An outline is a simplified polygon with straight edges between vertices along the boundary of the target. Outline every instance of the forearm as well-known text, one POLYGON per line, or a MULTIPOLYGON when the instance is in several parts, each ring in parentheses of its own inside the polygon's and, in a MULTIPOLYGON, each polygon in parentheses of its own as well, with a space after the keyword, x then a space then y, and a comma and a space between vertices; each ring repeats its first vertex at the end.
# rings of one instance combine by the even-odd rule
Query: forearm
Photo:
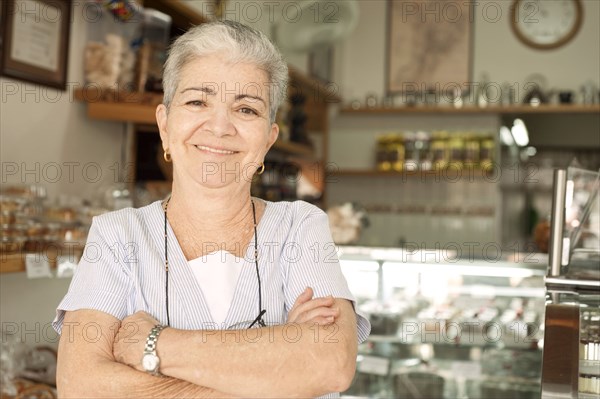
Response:
POLYGON ((57 387, 60 398, 149 398, 153 397, 168 398, 229 398, 233 396, 178 379, 156 377, 116 361, 112 350, 116 332, 120 323, 116 318, 105 313, 92 310, 81 310, 66 313, 58 350, 57 379, 57 387))
POLYGON ((128 366, 113 361, 103 360, 94 362, 91 370, 67 370, 63 368, 58 370, 57 384, 59 397, 64 398, 75 398, 79 399, 86 398, 230 398, 234 396, 193 384, 189 382, 167 377, 157 377, 136 370, 128 366))
POLYGON ((354 369, 356 352, 351 349, 357 342, 355 333, 347 334, 353 330, 345 325, 350 320, 341 320, 334 325, 322 326, 307 324, 298 324, 270 327, 260 329, 232 331, 187 331, 171 329, 164 330, 159 346, 163 373, 173 377, 218 390, 226 389, 236 395, 255 397, 312 397, 345 389, 337 377, 347 368, 354 369))

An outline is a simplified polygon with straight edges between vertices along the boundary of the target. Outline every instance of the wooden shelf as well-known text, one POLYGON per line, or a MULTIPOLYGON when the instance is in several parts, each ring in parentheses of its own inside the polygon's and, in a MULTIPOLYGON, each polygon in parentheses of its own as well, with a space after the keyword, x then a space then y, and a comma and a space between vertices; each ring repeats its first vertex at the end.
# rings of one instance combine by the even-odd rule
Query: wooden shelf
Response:
POLYGON ((74 92, 74 98, 79 101, 87 103, 87 114, 89 118, 94 119, 156 125, 155 112, 156 106, 162 102, 162 94, 154 93, 143 93, 120 91, 116 91, 108 89, 102 89, 94 85, 90 85, 83 88, 76 89, 74 92))
POLYGON ((338 176, 343 177, 384 177, 407 178, 430 177, 437 177, 441 179, 455 180, 460 177, 465 179, 470 178, 482 178, 490 176, 488 173, 493 173, 480 168, 465 168, 461 169, 451 169, 435 170, 421 171, 423 170, 398 172, 399 171, 390 171, 349 169, 331 170, 327 173, 329 177, 334 178, 338 176))
POLYGON ((600 105, 541 105, 536 107, 525 105, 515 105, 506 107, 492 106, 483 108, 471 106, 460 108, 454 108, 449 106, 431 107, 422 106, 395 108, 361 108, 359 109, 345 108, 341 110, 341 114, 346 115, 399 115, 422 114, 496 114, 504 115, 535 114, 596 114, 600 115, 600 105))

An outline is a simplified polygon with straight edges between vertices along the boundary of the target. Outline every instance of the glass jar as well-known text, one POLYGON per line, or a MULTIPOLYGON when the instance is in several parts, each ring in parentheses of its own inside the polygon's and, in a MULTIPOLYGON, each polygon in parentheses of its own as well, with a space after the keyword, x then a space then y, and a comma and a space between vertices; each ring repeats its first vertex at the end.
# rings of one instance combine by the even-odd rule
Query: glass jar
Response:
POLYGON ((147 91, 162 92, 162 74, 163 66, 166 60, 171 26, 171 17, 157 10, 151 9, 144 9, 143 39, 143 43, 139 57, 140 58, 139 79, 138 86, 140 91, 147 91))
POLYGON ((493 167, 495 147, 494 139, 490 136, 486 136, 481 139, 480 150, 480 166, 482 170, 487 171, 491 170, 493 167))
POLYGON ((384 171, 388 171, 391 169, 391 165, 388 159, 388 145, 389 140, 388 136, 380 135, 382 136, 378 136, 377 141, 375 159, 376 157, 376 166, 377 170, 384 171))
POLYGON ((86 83, 99 87, 126 90, 131 91, 135 89, 135 74, 136 60, 142 29, 142 15, 135 1, 131 0, 106 0, 102 2, 93 2, 88 5, 87 12, 91 18, 88 25, 86 43, 84 51, 84 71, 86 83))
POLYGON ((411 132, 407 132, 404 136, 404 142, 403 142, 405 154, 404 165, 404 170, 409 171, 414 171, 418 169, 419 161, 419 149, 416 148, 416 135, 411 132))
POLYGON ((449 152, 449 165, 453 165, 451 166, 459 169, 463 167, 465 158, 465 140, 463 134, 458 133, 451 136, 448 142, 449 152))
POLYGON ((405 163, 405 157, 406 155, 404 143, 404 136, 401 134, 397 134, 393 139, 390 145, 390 161, 392 169, 398 172, 403 171, 405 163))
POLYGON ((449 161, 448 132, 444 131, 437 131, 432 133, 431 146, 431 155, 432 165, 433 169, 438 170, 442 170, 448 167, 449 161))
POLYGON ((418 152, 419 164, 419 168, 424 171, 431 170, 432 166, 432 159, 430 145, 431 147, 431 141, 429 133, 422 131, 416 133, 415 147, 418 152))
POLYGON ((480 152, 480 140, 474 133, 470 133, 465 135, 465 153, 464 162, 465 166, 473 168, 478 166, 479 162, 480 152))

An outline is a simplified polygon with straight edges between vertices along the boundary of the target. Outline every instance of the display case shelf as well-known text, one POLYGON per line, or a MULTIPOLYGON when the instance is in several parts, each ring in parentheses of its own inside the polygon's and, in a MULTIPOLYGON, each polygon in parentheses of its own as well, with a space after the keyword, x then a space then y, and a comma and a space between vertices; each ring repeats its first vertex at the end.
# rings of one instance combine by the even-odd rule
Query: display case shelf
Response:
POLYGON ((472 168, 464 167, 464 168, 432 170, 398 171, 386 171, 366 169, 341 169, 329 171, 329 176, 334 177, 338 176, 343 177, 376 177, 413 178, 436 178, 450 180, 460 179, 487 178, 493 177, 493 172, 480 168, 472 168))
POLYGON ((423 106, 382 108, 384 107, 352 109, 354 108, 343 108, 340 112, 344 115, 400 115, 423 114, 443 114, 454 115, 477 114, 515 115, 528 114, 600 114, 600 105, 595 104, 591 105, 566 104, 558 105, 546 105, 544 104, 536 107, 528 105, 495 106, 483 107, 468 106, 460 108, 456 108, 449 106, 423 106))
POLYGON ((409 345, 417 345, 428 344, 442 347, 457 348, 499 348, 521 350, 531 350, 538 351, 539 349, 537 340, 531 340, 531 342, 505 342, 503 341, 495 343, 491 343, 483 342, 484 343, 468 342, 455 343, 413 340, 408 340, 404 339, 400 336, 394 335, 379 335, 371 334, 368 339, 369 342, 378 343, 409 345))
POLYGON ((600 361, 580 359, 579 364, 579 374, 598 376, 600 376, 600 361))

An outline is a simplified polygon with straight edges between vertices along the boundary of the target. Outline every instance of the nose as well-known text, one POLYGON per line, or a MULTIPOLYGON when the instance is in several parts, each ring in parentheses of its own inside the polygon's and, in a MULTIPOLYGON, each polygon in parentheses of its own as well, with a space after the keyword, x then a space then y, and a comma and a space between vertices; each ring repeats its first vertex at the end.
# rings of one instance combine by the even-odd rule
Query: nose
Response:
POLYGON ((215 107, 209 116, 205 124, 206 128, 217 137, 221 137, 229 135, 235 135, 236 133, 235 127, 231 121, 230 115, 227 107, 223 106, 224 107, 215 107))

